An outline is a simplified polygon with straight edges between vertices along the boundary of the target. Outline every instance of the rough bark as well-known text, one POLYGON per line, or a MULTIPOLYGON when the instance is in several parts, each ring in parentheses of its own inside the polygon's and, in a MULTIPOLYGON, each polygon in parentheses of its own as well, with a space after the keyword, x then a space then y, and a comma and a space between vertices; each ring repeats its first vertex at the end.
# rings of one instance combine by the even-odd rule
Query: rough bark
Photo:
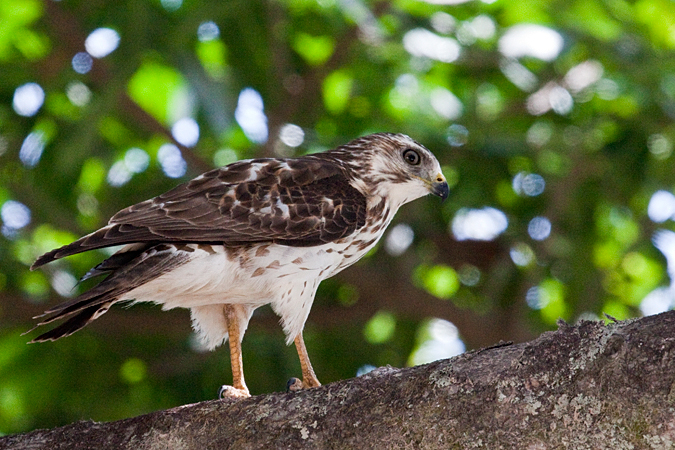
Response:
POLYGON ((242 400, 207 401, 110 423, 81 422, 59 428, 0 438, 0 449, 226 449, 321 448, 336 449, 375 448, 468 449, 472 448, 507 449, 668 449, 675 443, 675 310, 656 316, 615 323, 583 322, 576 326, 561 325, 557 331, 545 333, 534 341, 513 345, 505 344, 464 354, 451 359, 407 369, 382 368, 360 377, 293 394, 275 393, 242 400))

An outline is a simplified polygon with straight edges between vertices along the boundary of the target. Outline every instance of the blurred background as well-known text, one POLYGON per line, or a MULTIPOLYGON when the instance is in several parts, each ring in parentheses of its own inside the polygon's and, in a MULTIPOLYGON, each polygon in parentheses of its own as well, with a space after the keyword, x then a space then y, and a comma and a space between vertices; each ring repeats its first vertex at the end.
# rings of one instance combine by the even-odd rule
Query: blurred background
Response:
MULTIPOLYGON (((34 315, 83 291, 77 280, 107 255, 103 250, 75 256, 30 273, 28 267, 38 255, 103 226, 117 210, 157 195, 211 168, 249 157, 299 155, 328 149, 374 131, 404 132, 430 148, 441 162, 452 189, 448 202, 429 197, 404 206, 376 249, 355 266, 322 284, 305 329, 307 346, 320 381, 326 383, 355 376, 382 364, 408 367, 508 340, 523 342, 556 327, 556 321, 625 319, 664 311, 674 306, 668 265, 675 257, 675 168, 672 155, 675 138, 675 3, 668 0, 428 0, 367 1, 361 0, 125 0, 1 0, 0 17, 0 433, 13 433, 86 419, 105 421, 214 398, 220 385, 232 382, 227 347, 205 353, 191 333, 188 311, 162 312, 152 304, 114 309, 79 333, 53 343, 26 345, 34 315)), ((287 378, 301 375, 295 348, 286 346, 277 318, 268 307, 257 310, 243 342, 245 377, 253 395, 284 390, 287 378)))

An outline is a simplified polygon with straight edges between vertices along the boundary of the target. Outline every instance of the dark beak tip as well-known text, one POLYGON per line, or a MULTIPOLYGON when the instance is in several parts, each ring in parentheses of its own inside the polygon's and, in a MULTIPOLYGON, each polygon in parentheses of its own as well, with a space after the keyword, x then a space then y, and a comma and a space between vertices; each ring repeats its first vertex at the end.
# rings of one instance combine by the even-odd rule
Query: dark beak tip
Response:
POLYGON ((433 188, 432 194, 439 196, 443 201, 447 199, 449 195, 449 186, 447 182, 443 182, 439 183, 434 183, 433 188))

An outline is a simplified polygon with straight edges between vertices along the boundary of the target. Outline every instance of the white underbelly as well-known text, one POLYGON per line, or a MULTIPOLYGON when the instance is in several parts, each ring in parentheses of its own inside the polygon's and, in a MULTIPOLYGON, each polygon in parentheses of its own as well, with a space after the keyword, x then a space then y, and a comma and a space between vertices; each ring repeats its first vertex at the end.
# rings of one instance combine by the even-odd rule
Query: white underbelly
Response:
POLYGON ((328 248, 316 247, 294 247, 278 245, 269 245, 262 251, 254 247, 235 258, 228 254, 222 246, 212 246, 215 253, 197 249, 190 254, 190 260, 182 265, 127 293, 123 298, 140 302, 153 302, 161 305, 164 310, 179 307, 188 308, 216 304, 244 304, 256 307, 280 301, 284 297, 285 303, 289 301, 287 293, 291 289, 311 280, 312 284, 316 284, 334 273, 335 268, 339 266, 341 259, 336 251, 327 252, 328 248))

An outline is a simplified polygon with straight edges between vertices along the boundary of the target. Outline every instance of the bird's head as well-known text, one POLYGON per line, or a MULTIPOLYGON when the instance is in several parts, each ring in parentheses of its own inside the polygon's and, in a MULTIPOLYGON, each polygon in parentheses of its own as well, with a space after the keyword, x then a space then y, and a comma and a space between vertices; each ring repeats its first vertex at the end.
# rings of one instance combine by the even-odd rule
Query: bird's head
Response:
POLYGON ((386 133, 377 133, 354 140, 339 149, 345 150, 355 157, 348 163, 358 176, 354 183, 355 187, 366 195, 386 198, 393 204, 398 206, 431 193, 445 199, 449 194, 449 187, 436 157, 426 148, 406 135, 386 133))

